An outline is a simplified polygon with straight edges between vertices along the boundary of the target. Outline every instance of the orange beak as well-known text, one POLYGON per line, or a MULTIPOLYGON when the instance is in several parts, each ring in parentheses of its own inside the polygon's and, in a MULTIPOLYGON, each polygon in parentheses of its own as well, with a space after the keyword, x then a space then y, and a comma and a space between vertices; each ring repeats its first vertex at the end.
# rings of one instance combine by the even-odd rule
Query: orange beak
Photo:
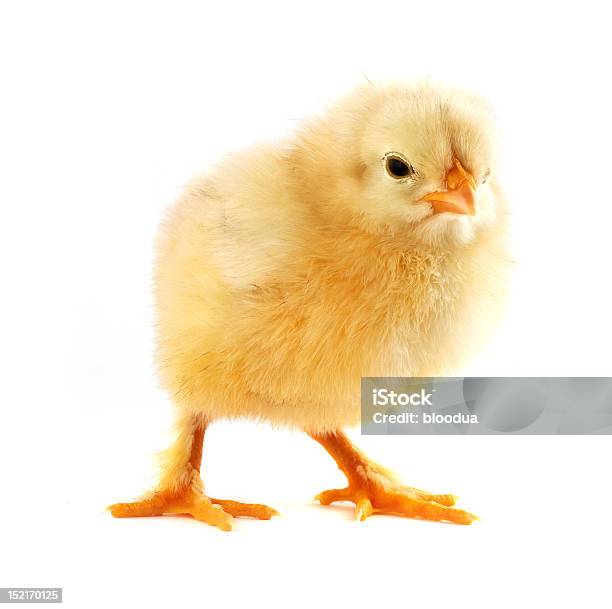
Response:
POLYGON ((434 214, 446 212, 469 215, 475 215, 475 194, 476 185, 473 176, 464 169, 458 159, 454 158, 454 166, 449 171, 446 176, 446 182, 447 190, 432 192, 422 198, 431 203, 434 214))

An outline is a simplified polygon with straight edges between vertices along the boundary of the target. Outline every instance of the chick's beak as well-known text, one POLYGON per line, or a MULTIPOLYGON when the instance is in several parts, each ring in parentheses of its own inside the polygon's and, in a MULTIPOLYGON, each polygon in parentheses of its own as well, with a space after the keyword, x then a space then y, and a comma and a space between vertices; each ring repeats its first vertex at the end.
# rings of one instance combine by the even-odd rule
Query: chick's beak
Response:
POLYGON ((431 203, 434 214, 446 212, 450 212, 458 214, 475 215, 476 184, 473 176, 464 169, 458 159, 454 158, 454 166, 450 169, 446 176, 447 191, 438 191, 427 194, 423 199, 431 203))

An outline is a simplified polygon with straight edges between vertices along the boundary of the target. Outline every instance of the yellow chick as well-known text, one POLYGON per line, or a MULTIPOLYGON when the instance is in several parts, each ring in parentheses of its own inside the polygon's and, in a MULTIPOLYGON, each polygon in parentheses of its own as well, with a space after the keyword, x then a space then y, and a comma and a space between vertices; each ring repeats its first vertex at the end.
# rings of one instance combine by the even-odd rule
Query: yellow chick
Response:
POLYGON ((193 181, 162 222, 158 240, 155 285, 157 320, 157 360, 161 382, 175 403, 176 440, 163 454, 159 486, 138 502, 113 504, 109 509, 116 518, 182 513, 229 531, 234 515, 268 519, 277 512, 267 506, 206 497, 200 474, 203 438, 210 423, 222 419, 244 418, 304 430, 328 451, 349 480, 346 488, 321 492, 316 498, 324 505, 339 501, 353 501, 359 521, 377 512, 469 525, 476 517, 455 507, 453 494, 434 494, 401 485, 390 472, 372 461, 350 443, 342 428, 358 424, 360 417, 360 378, 367 376, 446 376, 477 343, 499 306, 508 258, 505 245, 507 207, 496 180, 495 126, 488 105, 471 94, 429 83, 361 87, 284 142, 265 144, 229 156, 216 169, 193 181))

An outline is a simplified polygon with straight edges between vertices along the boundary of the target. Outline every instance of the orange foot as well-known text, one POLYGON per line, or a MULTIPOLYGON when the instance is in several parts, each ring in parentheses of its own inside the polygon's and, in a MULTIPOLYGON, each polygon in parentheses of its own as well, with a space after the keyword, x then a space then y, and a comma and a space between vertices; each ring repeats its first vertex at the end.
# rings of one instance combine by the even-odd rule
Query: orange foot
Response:
POLYGON ((158 516, 169 514, 176 514, 189 515, 198 520, 227 531, 231 530, 233 525, 233 516, 254 518, 268 521, 272 516, 278 515, 277 511, 267 506, 259 504, 250 504, 234 501, 209 498, 199 491, 188 488, 180 491, 156 491, 142 500, 134 502, 113 504, 108 508, 113 516, 119 518, 158 516))
POLYGON ((405 517, 418 518, 435 521, 444 521, 459 524, 470 524, 478 518, 471 513, 451 507, 455 504, 455 496, 449 494, 439 495, 400 485, 382 468, 373 464, 369 464, 356 475, 346 488, 323 491, 314 498, 324 505, 347 500, 356 505, 355 518, 362 521, 374 513, 391 514, 405 517))

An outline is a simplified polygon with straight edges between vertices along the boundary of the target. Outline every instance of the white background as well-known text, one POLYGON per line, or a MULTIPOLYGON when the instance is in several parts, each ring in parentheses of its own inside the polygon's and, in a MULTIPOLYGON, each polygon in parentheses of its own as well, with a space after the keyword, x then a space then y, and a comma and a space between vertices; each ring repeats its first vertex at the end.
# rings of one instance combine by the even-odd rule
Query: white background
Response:
POLYGON ((102 509, 109 503, 134 497, 153 484, 151 455, 166 444, 170 409, 153 376, 151 362, 151 243, 160 214, 188 177, 224 151, 289 132, 298 121, 362 80, 429 75, 472 87, 494 102, 503 131, 504 183, 512 201, 515 269, 506 321, 485 352, 465 367, 465 375, 612 375, 610 263, 612 252, 610 174, 611 111, 609 20, 601 3, 465 2, 270 3, 3 2, 0 11, 0 202, 2 393, 0 460, 0 586, 62 586, 67 607, 207 606, 378 606, 392 602, 400 606, 608 606, 612 444, 608 437, 353 437, 374 458, 401 471, 410 485, 461 495, 461 506, 480 514, 482 521, 467 527, 377 516, 356 524, 348 507, 320 508, 309 501, 316 492, 342 483, 342 477, 320 447, 302 435, 246 424, 220 424, 212 428, 205 446, 204 478, 211 495, 269 503, 284 515, 270 522, 240 521, 229 535, 185 518, 114 520, 102 509))

